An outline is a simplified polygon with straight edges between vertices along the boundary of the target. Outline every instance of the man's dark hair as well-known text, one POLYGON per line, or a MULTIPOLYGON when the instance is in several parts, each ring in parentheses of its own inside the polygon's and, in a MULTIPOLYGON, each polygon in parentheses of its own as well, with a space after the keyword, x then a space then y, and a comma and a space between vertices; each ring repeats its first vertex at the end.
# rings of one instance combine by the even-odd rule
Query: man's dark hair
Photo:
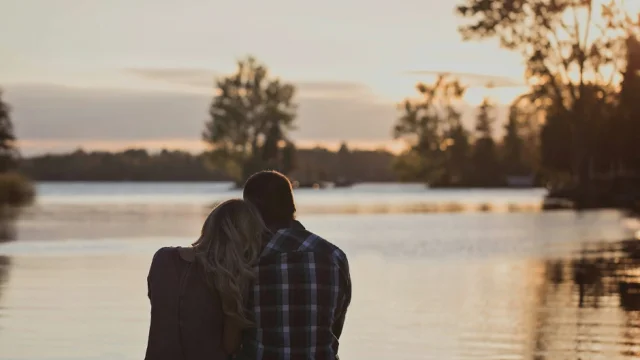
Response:
POLYGON ((249 177, 244 186, 243 195, 244 200, 250 202, 256 206, 261 214, 265 223, 270 229, 275 230, 282 228, 289 227, 294 219, 296 210, 293 197, 293 192, 291 183, 286 176, 276 171, 261 171, 249 177))

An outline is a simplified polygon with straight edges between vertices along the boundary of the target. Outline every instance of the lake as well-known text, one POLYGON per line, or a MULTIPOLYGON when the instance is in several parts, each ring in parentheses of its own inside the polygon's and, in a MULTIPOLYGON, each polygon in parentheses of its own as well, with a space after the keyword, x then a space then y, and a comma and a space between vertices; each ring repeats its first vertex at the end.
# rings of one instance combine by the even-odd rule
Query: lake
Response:
MULTIPOLYGON (((539 211, 544 189, 508 190, 429 190, 420 185, 364 184, 349 189, 295 190, 299 219, 311 230, 339 245, 348 254, 352 271, 353 297, 339 351, 342 359, 633 359, 640 355, 640 222, 618 211, 539 211)), ((149 320, 146 277, 152 254, 162 245, 188 245, 195 240, 206 215, 217 201, 242 195, 225 183, 40 183, 38 202, 0 230, 5 242, 0 243, 0 360, 139 359, 144 357, 149 320)))

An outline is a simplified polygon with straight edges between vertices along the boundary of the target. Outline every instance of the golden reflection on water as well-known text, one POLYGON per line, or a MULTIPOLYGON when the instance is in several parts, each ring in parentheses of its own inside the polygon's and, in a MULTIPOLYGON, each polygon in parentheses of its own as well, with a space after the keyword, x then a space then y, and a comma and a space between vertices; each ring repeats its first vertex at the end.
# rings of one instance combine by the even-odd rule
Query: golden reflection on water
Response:
MULTIPOLYGON (((323 204, 321 205, 301 204, 297 206, 298 213, 306 215, 329 214, 405 214, 438 213, 483 212, 511 213, 522 212, 536 212, 542 210, 540 203, 493 203, 431 202, 409 202, 397 203, 374 202, 366 203, 323 204)), ((205 214, 220 203, 213 202, 208 205, 186 204, 124 204, 119 206, 111 204, 101 206, 82 204, 60 204, 35 207, 27 210, 27 216, 47 216, 54 219, 60 216, 76 216, 80 218, 91 216, 101 216, 106 215, 133 220, 152 216, 156 217, 165 214, 169 216, 189 216, 195 214, 205 214)))
POLYGON ((546 261, 546 284, 541 289, 539 318, 535 333, 536 353, 543 358, 604 358, 611 359, 636 358, 640 353, 640 339, 633 335, 638 335, 640 302, 640 242, 633 239, 622 242, 587 244, 572 258, 546 261))
MULTIPOLYGON (((28 239, 47 239, 58 240, 79 238, 84 239, 97 239, 108 237, 182 236, 186 234, 196 238, 206 216, 216 204, 132 204, 55 204, 37 205, 26 210, 18 223, 21 230, 21 237, 28 239)), ((463 204, 455 202, 397 203, 374 203, 352 203, 313 205, 303 203, 298 206, 298 216, 303 217, 322 215, 388 215, 486 213, 534 213, 540 211, 540 205, 533 203, 511 203, 505 204, 473 203, 463 204)), ((0 222, 0 243, 4 233, 15 238, 15 223, 7 227, 0 222)))
POLYGON ((299 211, 306 214, 395 214, 438 213, 484 212, 533 212, 541 210, 541 204, 531 204, 513 203, 507 204, 475 203, 443 202, 445 203, 419 203, 397 204, 373 204, 369 205, 357 204, 337 206, 302 206, 299 211))

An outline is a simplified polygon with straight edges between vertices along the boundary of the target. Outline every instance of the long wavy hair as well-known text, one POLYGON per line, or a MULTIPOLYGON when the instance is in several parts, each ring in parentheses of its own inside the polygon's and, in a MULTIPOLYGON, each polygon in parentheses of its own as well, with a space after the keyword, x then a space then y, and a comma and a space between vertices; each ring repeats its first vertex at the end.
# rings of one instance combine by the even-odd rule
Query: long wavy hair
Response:
POLYGON ((259 255, 262 248, 262 239, 267 230, 265 225, 256 208, 248 202, 238 199, 231 199, 216 206, 206 219, 199 239, 193 244, 196 260, 202 267, 208 284, 219 292, 222 302, 222 307, 224 314, 235 319, 245 327, 254 325, 245 315, 244 301, 250 285, 255 278, 253 266, 259 255))

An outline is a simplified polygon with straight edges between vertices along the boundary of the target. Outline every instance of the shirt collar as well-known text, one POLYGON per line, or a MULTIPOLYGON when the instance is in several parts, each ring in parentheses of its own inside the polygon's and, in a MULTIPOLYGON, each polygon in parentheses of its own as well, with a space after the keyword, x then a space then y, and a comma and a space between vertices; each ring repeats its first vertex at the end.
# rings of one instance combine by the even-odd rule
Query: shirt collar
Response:
POLYGON ((267 255, 276 250, 279 246, 278 242, 283 235, 284 232, 288 230, 307 230, 298 220, 293 220, 289 227, 281 228, 274 232, 272 232, 270 237, 266 243, 264 248, 261 254, 263 256, 267 255))
POLYGON ((291 228, 297 230, 304 230, 306 229, 299 221, 295 220, 292 223, 291 228))

